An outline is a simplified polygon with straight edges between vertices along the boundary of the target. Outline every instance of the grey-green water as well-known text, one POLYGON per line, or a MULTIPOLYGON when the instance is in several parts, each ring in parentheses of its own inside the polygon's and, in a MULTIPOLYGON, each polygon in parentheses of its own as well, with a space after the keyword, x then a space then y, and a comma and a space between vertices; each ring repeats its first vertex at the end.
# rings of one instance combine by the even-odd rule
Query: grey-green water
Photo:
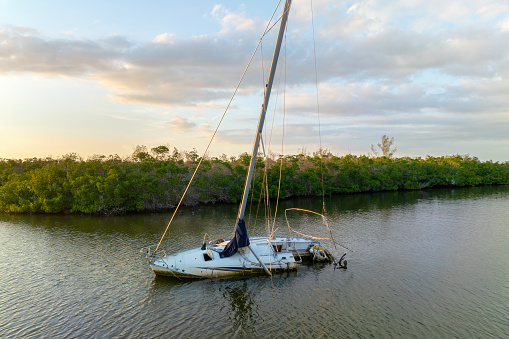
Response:
MULTIPOLYGON (((80 337, 159 338, 237 337, 302 338, 314 337, 343 338, 504 338, 509 337, 509 186, 445 190, 367 194, 335 197, 326 200, 327 214, 335 239, 348 249, 348 270, 334 270, 331 265, 315 265, 300 267, 296 273, 248 278, 181 282, 155 277, 138 251, 141 247, 158 241, 169 219, 170 213, 116 217, 0 215, 0 338, 71 338, 80 337)), ((172 225, 164 245, 169 249, 183 249, 198 245, 206 232, 210 239, 230 236, 238 207, 228 204, 183 209, 172 225)), ((292 213, 290 222, 299 230, 326 236, 326 230, 312 217, 292 213)), ((297 206, 320 211, 321 199, 285 202, 284 207, 297 206)), ((285 234, 284 216, 277 225, 280 234, 285 234)), ((345 249, 331 247, 334 254, 341 255, 345 249)), ((261 234, 264 226, 258 225, 255 232, 261 234)))

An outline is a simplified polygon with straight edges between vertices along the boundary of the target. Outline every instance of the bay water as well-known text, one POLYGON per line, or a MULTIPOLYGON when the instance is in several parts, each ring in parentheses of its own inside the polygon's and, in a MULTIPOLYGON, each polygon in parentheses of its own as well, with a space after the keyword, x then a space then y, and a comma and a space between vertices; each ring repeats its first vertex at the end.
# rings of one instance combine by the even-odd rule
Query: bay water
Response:
MULTIPOLYGON (((329 241, 322 242, 338 257, 347 252, 348 270, 336 269, 330 264, 301 265, 296 272, 246 278, 182 281, 156 277, 139 251, 141 247, 158 242, 171 216, 171 212, 117 216, 45 215, 22 215, 0 214, 0 338, 196 338, 200 337, 239 338, 509 338, 509 186, 497 186, 348 195, 325 198, 326 214, 336 245, 329 241)), ((231 236, 238 206, 225 204, 181 208, 161 245, 169 252, 200 246, 205 232, 207 241, 231 236)), ((293 211, 287 213, 289 224, 298 232, 327 237, 329 232, 316 216, 293 211)), ((322 199, 290 199, 279 203, 275 227, 279 236, 289 234, 284 214, 285 208, 296 207, 321 211, 322 199)), ((265 235, 264 216, 252 214, 248 222, 251 234, 265 235)))

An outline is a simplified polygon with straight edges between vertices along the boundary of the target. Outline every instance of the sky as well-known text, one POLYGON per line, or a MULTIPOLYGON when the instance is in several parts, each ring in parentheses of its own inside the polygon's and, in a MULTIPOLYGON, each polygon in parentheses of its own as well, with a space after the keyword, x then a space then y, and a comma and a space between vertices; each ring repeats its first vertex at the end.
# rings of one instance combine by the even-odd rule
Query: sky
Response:
MULTIPOLYGON (((139 144, 151 148, 163 145, 185 151, 204 152, 255 49, 253 60, 220 126, 208 154, 212 156, 237 156, 244 152, 251 152, 278 25, 264 35, 260 47, 256 48, 264 32, 281 14, 283 3, 276 1, 129 1, 49 1, 0 0, 0 158, 14 159, 58 157, 75 152, 85 159, 99 155, 128 157, 139 144), (275 19, 268 23, 276 7, 275 19)), ((266 130, 263 135, 265 152, 275 154, 295 154, 302 151, 313 152, 321 147, 338 156, 369 154, 385 134, 393 138, 397 157, 442 156, 460 154, 501 162, 509 161, 509 6, 506 1, 468 0, 445 2, 441 0, 389 1, 294 0, 267 115, 266 130)))

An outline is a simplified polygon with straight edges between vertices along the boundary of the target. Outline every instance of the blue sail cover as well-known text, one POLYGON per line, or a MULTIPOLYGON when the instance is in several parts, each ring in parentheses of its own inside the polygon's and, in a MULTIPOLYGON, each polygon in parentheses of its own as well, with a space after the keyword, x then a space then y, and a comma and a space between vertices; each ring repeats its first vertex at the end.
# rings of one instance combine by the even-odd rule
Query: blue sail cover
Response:
POLYGON ((230 241, 225 247, 223 251, 220 253, 220 257, 229 257, 235 254, 238 250, 238 248, 249 246, 250 242, 247 234, 247 230, 245 225, 245 221, 243 219, 239 219, 236 226, 235 233, 234 237, 230 241))

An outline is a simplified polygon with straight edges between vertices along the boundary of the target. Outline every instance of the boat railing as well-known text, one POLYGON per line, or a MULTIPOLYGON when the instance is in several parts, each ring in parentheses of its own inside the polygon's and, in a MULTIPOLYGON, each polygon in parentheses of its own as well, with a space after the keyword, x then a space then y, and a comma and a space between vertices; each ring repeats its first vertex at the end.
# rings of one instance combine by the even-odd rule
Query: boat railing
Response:
POLYGON ((162 249, 159 249, 156 253, 155 251, 157 248, 158 244, 154 244, 147 246, 140 249, 140 253, 143 253, 149 262, 155 259, 159 259, 167 256, 166 252, 162 249))

